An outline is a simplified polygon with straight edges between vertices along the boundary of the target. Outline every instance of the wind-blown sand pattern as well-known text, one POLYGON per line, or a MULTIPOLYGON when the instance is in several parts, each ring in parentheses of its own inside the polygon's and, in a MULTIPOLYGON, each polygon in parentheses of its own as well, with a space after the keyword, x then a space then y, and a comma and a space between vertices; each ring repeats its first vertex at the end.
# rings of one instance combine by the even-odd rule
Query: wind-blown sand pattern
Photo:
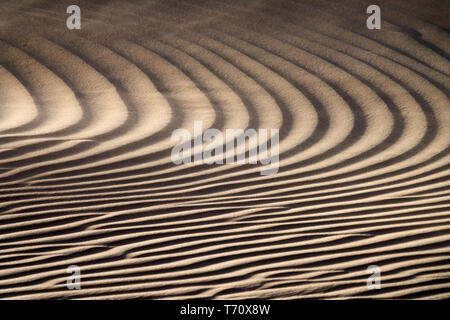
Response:
POLYGON ((66 8, 72 1, 30 0, 1 0, 0 11, 0 299, 136 298, 169 299, 408 298, 442 299, 450 297, 450 109, 449 98, 450 6, 448 1, 376 1, 382 7, 382 30, 366 29, 368 1, 293 0, 235 0, 75 1, 82 9, 82 30, 66 29, 66 8), (171 160, 171 133, 178 128, 192 128, 196 119, 211 128, 280 128, 280 169, 277 175, 262 176, 257 165, 174 165, 171 160), (82 290, 66 289, 69 265, 81 266, 82 290), (381 290, 369 290, 366 285, 368 265, 381 267, 381 290))

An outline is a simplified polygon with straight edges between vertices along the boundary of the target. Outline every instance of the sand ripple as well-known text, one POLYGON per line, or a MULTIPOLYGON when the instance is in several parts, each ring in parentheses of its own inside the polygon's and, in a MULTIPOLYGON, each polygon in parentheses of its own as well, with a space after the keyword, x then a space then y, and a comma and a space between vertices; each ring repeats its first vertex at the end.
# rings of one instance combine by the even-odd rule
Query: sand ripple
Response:
POLYGON ((255 298, 450 298, 450 102, 450 40, 447 2, 407 1, 378 1, 382 7, 382 31, 369 31, 365 27, 367 1, 296 0, 268 1, 196 1, 77 1, 83 12, 82 31, 68 31, 65 26, 67 1, 4 0, 0 5, 0 279, 0 298, 207 298, 230 299, 255 298), (280 169, 277 175, 261 176, 257 165, 174 165, 170 158, 172 130, 191 127, 197 119, 210 128, 280 128, 280 169), (66 267, 75 264, 82 268, 82 290, 66 290, 66 267), (366 267, 373 264, 382 267, 382 290, 366 289, 366 267))

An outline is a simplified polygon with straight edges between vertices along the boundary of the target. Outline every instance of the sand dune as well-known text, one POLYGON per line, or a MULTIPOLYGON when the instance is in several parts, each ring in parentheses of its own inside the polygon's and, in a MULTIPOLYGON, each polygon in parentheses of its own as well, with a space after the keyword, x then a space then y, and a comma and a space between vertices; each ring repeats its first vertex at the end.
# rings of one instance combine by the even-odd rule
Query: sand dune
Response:
POLYGON ((113 298, 190 299, 394 298, 435 299, 450 298, 450 68, 449 3, 445 1, 377 1, 382 8, 382 30, 368 30, 365 24, 370 1, 293 0, 261 1, 230 0, 76 1, 82 10, 82 30, 66 29, 66 8, 72 1, 28 0, 2 0, 0 9, 0 299, 96 299, 113 298), (244 164, 218 165, 197 164, 173 165, 171 133, 178 128, 192 129, 198 119, 207 128, 276 128, 280 133, 278 174, 261 176, 259 166, 244 164), (368 290, 366 268, 372 264, 382 268, 382 289, 368 290), (66 269, 71 265, 81 266, 82 290, 68 290, 66 269))

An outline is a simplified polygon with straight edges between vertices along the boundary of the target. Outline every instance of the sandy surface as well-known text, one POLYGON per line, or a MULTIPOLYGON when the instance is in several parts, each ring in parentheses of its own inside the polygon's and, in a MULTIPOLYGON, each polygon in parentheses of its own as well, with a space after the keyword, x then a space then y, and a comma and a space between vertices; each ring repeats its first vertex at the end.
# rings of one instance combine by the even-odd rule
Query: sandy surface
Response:
POLYGON ((367 30, 365 10, 372 2, 355 0, 249 1, 241 0, 75 1, 82 8, 82 30, 66 29, 66 9, 73 1, 31 0, 1 0, 0 13, 0 298, 54 299, 59 298, 241 299, 246 298, 420 298, 431 299, 450 298, 450 106, 449 101, 450 1, 376 1, 382 8, 382 30, 367 30), (277 175, 263 176, 255 165, 174 165, 171 160, 171 133, 178 128, 191 128, 197 119, 210 128, 280 128, 280 169, 277 175), (82 290, 67 290, 67 266, 79 265, 82 273, 82 290), (366 268, 374 264, 381 268, 382 289, 368 290, 366 268))

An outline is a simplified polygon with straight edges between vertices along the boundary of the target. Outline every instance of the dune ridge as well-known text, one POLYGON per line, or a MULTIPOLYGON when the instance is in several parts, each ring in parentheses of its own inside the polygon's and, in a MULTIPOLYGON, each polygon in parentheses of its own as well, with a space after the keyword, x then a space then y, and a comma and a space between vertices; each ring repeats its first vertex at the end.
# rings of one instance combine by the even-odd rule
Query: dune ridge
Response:
POLYGON ((378 0, 382 10, 382 31, 365 28, 367 1, 298 0, 260 1, 229 0, 77 1, 82 10, 82 30, 66 30, 66 9, 70 1, 3 0, 0 6, 0 299, 191 299, 281 299, 304 298, 333 299, 363 298, 450 299, 450 69, 449 2, 378 0), (192 129, 195 120, 202 120, 205 128, 275 128, 280 130, 280 169, 276 175, 261 176, 258 165, 174 165, 171 160, 171 133, 178 128, 192 129), (366 285, 368 265, 378 265, 382 272, 382 289, 369 291, 366 285), (82 273, 82 290, 67 290, 67 266, 79 265, 82 273))

